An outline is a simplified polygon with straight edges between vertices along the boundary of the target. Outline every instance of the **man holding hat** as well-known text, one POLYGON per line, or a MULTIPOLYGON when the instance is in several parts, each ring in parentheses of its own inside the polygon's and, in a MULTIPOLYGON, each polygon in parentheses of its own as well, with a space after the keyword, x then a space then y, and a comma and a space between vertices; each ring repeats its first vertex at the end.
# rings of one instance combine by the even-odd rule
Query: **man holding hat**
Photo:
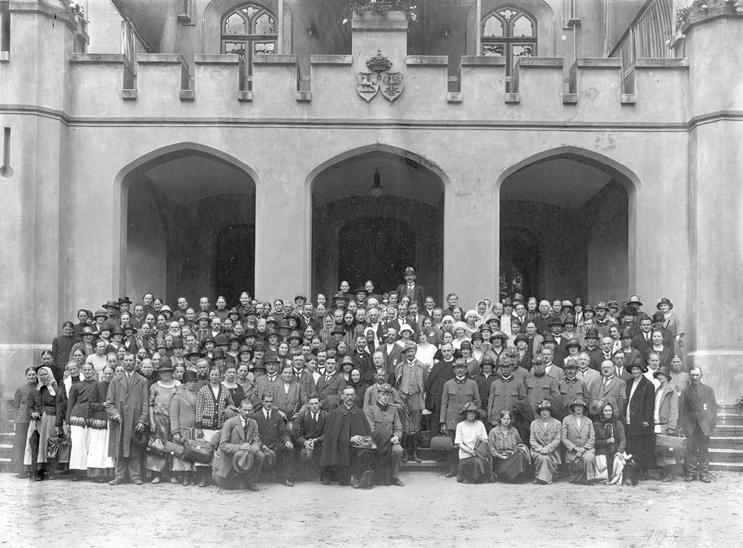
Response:
POLYGON ((246 398, 240 405, 239 414, 225 421, 219 436, 220 443, 214 455, 212 477, 215 483, 223 489, 233 489, 243 487, 252 491, 258 491, 256 481, 262 470, 265 455, 261 452, 261 442, 256 421, 251 418, 254 406, 246 398))
MULTIPOLYGON (((460 358, 454 362, 454 371, 455 377, 447 381, 443 384, 441 407, 439 422, 442 435, 448 435, 453 441, 455 436, 457 424, 461 419, 460 412, 465 405, 470 402, 476 403, 479 409, 481 402, 479 388, 475 381, 467 377, 467 364, 466 359, 460 358)), ((447 477, 456 476, 458 460, 456 448, 449 451, 449 472, 447 477)))
POLYGON ((424 288, 420 285, 416 283, 416 275, 415 270, 411 265, 405 269, 404 277, 405 283, 397 286, 397 292, 400 298, 404 296, 408 296, 411 302, 415 302, 418 303, 419 308, 423 308, 425 299, 424 288))
POLYGON ((402 443, 407 452, 407 456, 419 463, 420 459, 417 454, 418 436, 421 427, 422 411, 425 407, 424 395, 425 391, 425 368, 416 358, 417 344, 411 341, 405 343, 404 354, 404 360, 397 364, 395 371, 395 385, 403 402, 404 412, 402 417, 403 437, 402 443))
POLYGON ((294 487, 294 445, 291 441, 287 425, 287 418, 283 416, 279 409, 274 409, 274 393, 268 392, 262 396, 262 408, 249 416, 257 423, 259 439, 262 445, 261 450, 265 457, 265 468, 277 468, 283 484, 289 487, 294 487))

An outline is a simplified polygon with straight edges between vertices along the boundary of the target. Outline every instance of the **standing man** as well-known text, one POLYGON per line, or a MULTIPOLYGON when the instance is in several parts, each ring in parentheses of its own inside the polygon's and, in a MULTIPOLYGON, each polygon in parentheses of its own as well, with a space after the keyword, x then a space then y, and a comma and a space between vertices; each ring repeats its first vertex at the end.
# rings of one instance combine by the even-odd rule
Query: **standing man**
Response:
POLYGON ((127 471, 132 482, 136 485, 142 485, 141 472, 141 467, 143 455, 143 448, 132 442, 132 435, 143 431, 148 426, 149 416, 149 404, 148 383, 146 379, 134 371, 135 357, 132 353, 126 353, 123 358, 123 364, 125 373, 122 377, 114 379, 109 386, 107 395, 106 404, 107 411, 112 422, 109 440, 109 456, 116 460, 115 478, 108 484, 117 485, 124 483, 127 471))
POLYGON ((262 402, 262 409, 254 413, 249 417, 257 423, 260 441, 262 445, 261 450, 265 457, 264 465, 268 468, 277 467, 280 472, 282 483, 288 487, 293 487, 294 461, 294 446, 290 439, 286 424, 286 419, 273 406, 273 396, 270 392, 263 395, 262 402))
POLYGON ((404 411, 401 416, 403 429, 403 446, 407 451, 408 457, 418 462, 422 460, 417 456, 418 435, 421 426, 422 411, 425 407, 424 393, 425 389, 425 370, 421 363, 416 359, 417 344, 408 340, 404 349, 404 360, 398 364, 395 370, 395 385, 403 402, 404 411))
POLYGON ((416 275, 414 268, 410 266, 405 269, 404 278, 406 283, 398 286, 397 291, 400 299, 404 296, 408 296, 411 302, 416 302, 421 309, 424 306, 425 298, 423 286, 415 283, 416 275))
MULTIPOLYGON (((625 415, 627 438, 627 452, 633 455, 641 473, 642 479, 647 479, 649 469, 654 466, 655 435, 654 428, 655 387, 644 375, 646 368, 641 364, 633 364, 630 369, 633 378, 626 381, 627 405, 625 415)), ((631 480, 636 484, 636 477, 631 480)))
POLYGON ((681 393, 679 404, 679 427, 688 439, 687 451, 685 457, 685 481, 692 481, 696 478, 705 483, 709 483, 709 448, 710 438, 716 427, 717 411, 717 404, 713 389, 700 381, 703 375, 701 367, 693 367, 689 372, 689 379, 687 385, 681 393))
POLYGON ((446 342, 441 347, 442 360, 436 362, 430 372, 426 379, 425 388, 425 406, 427 410, 431 412, 429 430, 434 430, 436 421, 440 416, 440 410, 441 398, 444 384, 455 376, 453 368, 454 362, 454 349, 452 343, 446 342))
MULTIPOLYGON (((308 474, 310 478, 315 477, 319 467, 319 463, 327 413, 320 408, 320 399, 314 395, 309 398, 307 409, 295 420, 292 430, 295 440, 295 446, 300 449, 300 460, 308 474)), ((325 476, 321 476, 322 483, 327 484, 325 476)))
MULTIPOLYGON (((454 441, 458 422, 460 422, 461 411, 466 403, 475 402, 479 408, 481 403, 479 388, 476 382, 466 376, 467 370, 467 361, 460 357, 454 364, 454 378, 447 381, 443 384, 441 407, 439 421, 442 435, 448 435, 454 441)), ((446 477, 453 477, 457 474, 458 456, 458 448, 449 449, 448 462, 449 468, 446 477)))

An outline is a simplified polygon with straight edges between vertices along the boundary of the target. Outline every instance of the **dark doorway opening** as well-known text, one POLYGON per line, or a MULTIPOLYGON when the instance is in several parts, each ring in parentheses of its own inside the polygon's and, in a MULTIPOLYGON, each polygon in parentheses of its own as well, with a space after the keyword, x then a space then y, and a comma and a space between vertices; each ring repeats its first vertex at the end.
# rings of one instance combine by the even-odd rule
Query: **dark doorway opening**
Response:
POLYGON ((220 230, 217 240, 216 263, 217 291, 219 295, 223 295, 231 303, 235 303, 239 300, 239 296, 242 291, 248 291, 252 296, 254 284, 254 255, 255 227, 254 223, 245 224, 229 225, 220 230))

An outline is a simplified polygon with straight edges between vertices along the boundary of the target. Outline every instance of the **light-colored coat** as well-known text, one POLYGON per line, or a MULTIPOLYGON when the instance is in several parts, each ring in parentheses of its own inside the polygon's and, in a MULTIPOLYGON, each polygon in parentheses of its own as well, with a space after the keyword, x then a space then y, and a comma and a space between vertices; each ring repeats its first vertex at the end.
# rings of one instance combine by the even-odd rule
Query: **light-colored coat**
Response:
POLYGON ((658 414, 658 423, 661 427, 661 433, 666 434, 676 434, 678 418, 678 408, 679 398, 674 386, 668 383, 664 386, 660 387, 656 390, 656 402, 661 401, 658 414))
POLYGON ((225 421, 219 436, 220 441, 217 449, 214 454, 212 466, 213 468, 213 475, 218 478, 226 479, 233 472, 232 459, 233 455, 239 450, 242 444, 247 443, 250 445, 250 451, 254 454, 259 452, 261 448, 261 441, 258 432, 258 426, 255 420, 247 418, 247 437, 243 428, 241 415, 238 415, 225 421))
POLYGON ((593 454, 595 443, 595 432, 593 423, 588 416, 582 416, 580 427, 578 425, 578 419, 573 413, 564 418, 562 422, 561 439, 562 443, 566 448, 565 462, 574 462, 577 457, 576 451, 582 448, 587 453, 593 454))
POLYGON ((149 425, 149 402, 148 381, 135 371, 128 380, 125 376, 114 380, 110 383, 107 395, 106 406, 109 417, 113 419, 110 424, 109 451, 109 456, 113 458, 121 456, 129 458, 131 449, 131 440, 134 429, 138 423, 149 425))

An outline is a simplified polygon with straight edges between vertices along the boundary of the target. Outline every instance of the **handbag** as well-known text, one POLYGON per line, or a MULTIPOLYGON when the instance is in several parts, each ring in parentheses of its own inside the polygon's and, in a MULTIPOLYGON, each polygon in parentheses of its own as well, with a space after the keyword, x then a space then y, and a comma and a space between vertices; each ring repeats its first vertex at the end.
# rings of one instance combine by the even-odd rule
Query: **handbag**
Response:
POLYGON ((60 444, 60 438, 56 436, 53 436, 48 438, 46 450, 46 455, 47 459, 56 459, 59 450, 60 444))
POLYGON ((148 441, 146 450, 163 456, 173 455, 179 458, 183 458, 184 452, 184 447, 172 441, 164 441, 156 437, 151 436, 148 441))
POLYGON ((608 463, 606 455, 600 454, 595 456, 595 479, 600 480, 608 480, 608 463))
POLYGON ((193 462, 204 464, 208 464, 212 462, 213 448, 211 443, 204 439, 185 439, 183 448, 184 452, 183 459, 193 462))
POLYGON ((656 434, 656 447, 663 447, 668 449, 673 452, 685 452, 687 448, 687 439, 685 438, 663 434, 656 434))
POLYGON ((431 438, 430 447, 431 450, 440 451, 448 451, 454 448, 453 442, 449 436, 445 435, 438 435, 431 438))

